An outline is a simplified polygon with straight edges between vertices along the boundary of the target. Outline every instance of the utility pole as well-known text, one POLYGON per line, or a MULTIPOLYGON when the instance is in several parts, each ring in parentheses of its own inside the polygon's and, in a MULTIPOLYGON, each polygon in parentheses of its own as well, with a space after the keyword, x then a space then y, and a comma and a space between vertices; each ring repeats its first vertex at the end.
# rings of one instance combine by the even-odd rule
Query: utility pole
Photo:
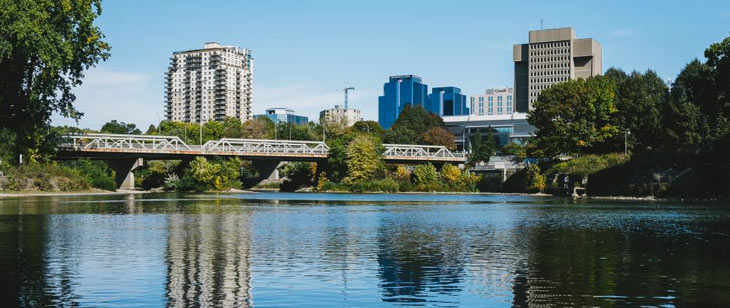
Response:
POLYGON ((351 90, 355 90, 355 88, 353 87, 347 87, 343 89, 345 97, 344 98, 344 108, 347 109, 348 109, 348 92, 351 90))
POLYGON ((628 135, 630 134, 630 130, 628 129, 626 129, 625 134, 625 149, 624 156, 627 156, 627 151, 628 153, 627 147, 627 143, 628 135))

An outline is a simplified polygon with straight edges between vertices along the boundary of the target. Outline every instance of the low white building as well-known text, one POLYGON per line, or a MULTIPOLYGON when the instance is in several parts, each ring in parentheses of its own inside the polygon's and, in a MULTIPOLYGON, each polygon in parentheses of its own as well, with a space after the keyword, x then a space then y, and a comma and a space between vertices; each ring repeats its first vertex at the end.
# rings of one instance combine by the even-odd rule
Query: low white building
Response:
POLYGON ((348 108, 346 109, 339 105, 335 105, 334 108, 327 109, 320 112, 320 117, 319 119, 320 123, 331 122, 338 122, 343 121, 346 127, 352 126, 355 123, 362 120, 361 111, 357 109, 348 108))
POLYGON ((470 114, 481 116, 485 115, 489 116, 494 115, 502 115, 511 114, 515 111, 514 106, 514 92, 513 88, 502 87, 504 88, 488 89, 486 90, 484 95, 471 96, 471 105, 470 114))

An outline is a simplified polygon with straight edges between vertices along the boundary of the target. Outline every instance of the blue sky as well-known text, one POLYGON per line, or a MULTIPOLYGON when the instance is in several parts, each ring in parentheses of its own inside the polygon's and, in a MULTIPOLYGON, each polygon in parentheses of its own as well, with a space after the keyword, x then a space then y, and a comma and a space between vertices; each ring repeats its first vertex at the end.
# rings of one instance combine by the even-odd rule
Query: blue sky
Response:
MULTIPOLYGON (((356 87, 350 98, 350 106, 361 109, 366 119, 377 120, 377 98, 390 75, 413 74, 420 76, 428 86, 458 86, 467 95, 481 94, 487 88, 513 85, 512 44, 527 42, 528 30, 540 29, 540 19, 544 19, 544 28, 573 26, 579 38, 595 38, 603 46, 603 68, 618 67, 627 71, 653 69, 664 79, 674 78, 681 68, 694 57, 702 58, 705 47, 730 35, 730 1, 523 1, 327 1, 160 1, 108 0, 103 2, 103 12, 97 22, 112 47, 111 58, 89 71, 83 85, 76 89, 78 110, 87 113, 78 126, 97 129, 111 119, 134 123, 143 128, 164 118, 164 75, 173 51, 200 48, 206 40, 252 49, 255 60, 254 83, 254 113, 275 106, 289 107, 315 120, 320 110, 342 103, 344 94, 335 90, 348 86, 356 87)), ((71 120, 54 117, 54 125, 77 125, 71 120)))

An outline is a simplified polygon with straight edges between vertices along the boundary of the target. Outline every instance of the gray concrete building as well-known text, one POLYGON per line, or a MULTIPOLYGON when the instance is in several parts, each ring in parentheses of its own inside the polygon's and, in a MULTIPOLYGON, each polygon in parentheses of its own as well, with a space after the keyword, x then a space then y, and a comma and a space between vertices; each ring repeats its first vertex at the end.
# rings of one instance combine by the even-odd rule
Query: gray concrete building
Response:
POLYGON ((362 120, 361 111, 357 109, 349 108, 343 108, 339 105, 335 105, 334 108, 326 109, 320 112, 319 120, 320 124, 327 122, 342 123, 345 127, 349 127, 353 125, 357 122, 362 120))
POLYGON ((602 74, 602 60, 601 45, 596 41, 590 38, 584 39, 577 39, 573 28, 550 29, 529 31, 529 42, 525 44, 517 44, 513 46, 513 57, 515 69, 515 100, 517 112, 526 112, 532 109, 532 105, 536 100, 541 91, 557 83, 578 78, 586 78, 602 74))

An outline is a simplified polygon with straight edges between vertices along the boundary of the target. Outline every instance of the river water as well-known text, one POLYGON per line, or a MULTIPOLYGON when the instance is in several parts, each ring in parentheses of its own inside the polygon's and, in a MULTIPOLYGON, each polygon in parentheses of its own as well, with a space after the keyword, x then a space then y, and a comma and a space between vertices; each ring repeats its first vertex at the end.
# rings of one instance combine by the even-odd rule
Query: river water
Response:
POLYGON ((356 307, 419 306, 452 307, 675 306, 730 306, 730 205, 600 201, 588 201, 530 196, 246 193, 242 194, 157 194, 10 198, 0 199, 0 301, 3 307, 21 306, 184 307, 356 307))

